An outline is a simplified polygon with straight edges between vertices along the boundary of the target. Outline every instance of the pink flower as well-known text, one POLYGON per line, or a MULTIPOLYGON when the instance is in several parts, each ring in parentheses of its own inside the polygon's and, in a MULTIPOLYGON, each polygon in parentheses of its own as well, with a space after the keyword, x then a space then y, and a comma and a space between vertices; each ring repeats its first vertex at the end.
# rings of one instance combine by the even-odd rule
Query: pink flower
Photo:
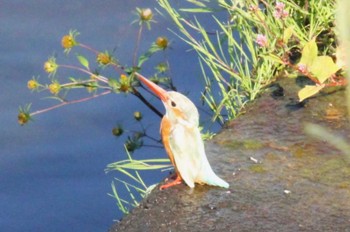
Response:
POLYGON ((297 68, 299 69, 297 70, 303 74, 307 74, 308 73, 308 69, 306 65, 304 64, 298 64, 297 68))
POLYGON ((275 18, 279 19, 283 19, 289 16, 289 12, 285 10, 281 11, 274 11, 274 14, 273 14, 275 18))
POLYGON ((280 2, 276 1, 275 10, 282 11, 284 10, 285 6, 286 5, 282 2, 280 2))
POLYGON ((286 10, 285 9, 285 4, 281 2, 279 2, 277 1, 275 6, 275 10, 273 14, 275 18, 279 19, 283 19, 289 16, 289 12, 286 10))
POLYGON ((258 34, 255 42, 261 47, 267 47, 268 43, 267 37, 266 36, 262 34, 258 34))

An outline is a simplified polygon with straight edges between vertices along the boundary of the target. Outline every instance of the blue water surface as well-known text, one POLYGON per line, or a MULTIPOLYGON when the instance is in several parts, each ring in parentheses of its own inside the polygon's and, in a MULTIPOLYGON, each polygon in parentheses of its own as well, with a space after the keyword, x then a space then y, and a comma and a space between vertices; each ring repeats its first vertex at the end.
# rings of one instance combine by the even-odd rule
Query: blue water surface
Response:
MULTIPOLYGON (((0 125, 0 231, 107 231, 114 221, 122 216, 117 207, 114 199, 107 195, 111 192, 111 183, 114 177, 120 177, 114 172, 106 174, 104 170, 109 163, 125 158, 122 144, 123 140, 116 139, 110 132, 115 125, 133 123, 132 113, 136 110, 141 110, 144 114, 144 124, 152 136, 158 136, 159 118, 151 112, 136 98, 112 94, 80 104, 66 106, 35 117, 33 122, 22 127, 17 124, 18 106, 33 102, 32 111, 56 104, 54 100, 44 99, 45 93, 31 93, 25 85, 32 76, 39 76, 39 81, 47 82, 47 75, 42 68, 44 63, 50 55, 56 54, 58 62, 67 62, 60 44, 61 37, 71 29, 76 29, 81 33, 78 40, 103 51, 114 49, 120 61, 130 65, 138 27, 130 23, 135 19, 134 8, 157 7, 156 0, 131 0, 127 1, 105 0, 101 1, 89 0, 68 1, 40 0, 36 1, 16 0, 0 2, 0 52, 1 80, 0 102, 1 106, 0 125)), ((141 53, 159 36, 164 35, 171 39, 173 48, 167 53, 172 67, 171 73, 180 92, 190 93, 190 97, 199 101, 201 87, 199 66, 197 57, 194 52, 187 52, 188 47, 166 29, 173 26, 169 20, 155 13, 155 23, 151 32, 146 31, 142 38, 141 53)), ((144 149, 137 153, 139 157, 167 157, 162 149, 144 149)), ((167 173, 158 173, 154 175, 147 175, 148 184, 156 183, 164 178, 167 173)), ((154 73, 154 63, 148 62, 142 71, 144 75, 154 73)), ((155 105, 163 111, 162 105, 154 100, 155 105)), ((63 79, 66 73, 57 73, 63 79)), ((156 56, 154 62, 161 58, 156 56)))

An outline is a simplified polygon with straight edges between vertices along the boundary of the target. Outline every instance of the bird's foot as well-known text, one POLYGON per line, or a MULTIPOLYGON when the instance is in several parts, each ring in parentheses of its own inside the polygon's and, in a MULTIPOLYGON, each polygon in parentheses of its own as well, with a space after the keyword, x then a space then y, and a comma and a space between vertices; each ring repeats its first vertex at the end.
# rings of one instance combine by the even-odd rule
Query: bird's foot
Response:
POLYGON ((170 182, 160 186, 160 190, 163 190, 170 187, 177 185, 182 183, 182 179, 178 174, 176 178, 176 179, 170 182))

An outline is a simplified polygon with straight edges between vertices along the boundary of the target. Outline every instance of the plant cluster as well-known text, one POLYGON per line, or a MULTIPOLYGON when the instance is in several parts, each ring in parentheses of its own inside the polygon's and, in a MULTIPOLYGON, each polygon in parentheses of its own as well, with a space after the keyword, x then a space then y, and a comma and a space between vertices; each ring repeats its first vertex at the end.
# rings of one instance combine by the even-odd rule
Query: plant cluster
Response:
MULTIPOLYGON (((18 122, 21 126, 27 123, 35 116, 70 104, 80 103, 109 94, 123 94, 135 96, 152 111, 161 118, 163 115, 151 102, 146 99, 139 89, 143 87, 135 77, 135 73, 140 71, 145 62, 158 52, 166 52, 171 44, 165 36, 158 36, 146 52, 139 55, 139 50, 142 34, 145 27, 151 30, 151 23, 154 22, 152 10, 148 8, 144 9, 136 8, 136 14, 138 18, 134 22, 139 24, 139 29, 137 33, 132 65, 128 66, 121 64, 118 60, 113 51, 100 51, 78 40, 79 32, 75 30, 71 30, 68 34, 64 35, 61 40, 61 45, 66 55, 71 57, 73 49, 76 53, 72 55, 76 58, 77 64, 67 64, 59 62, 57 57, 53 56, 49 57, 44 63, 43 68, 48 75, 48 83, 41 82, 38 77, 34 77, 27 82, 28 89, 34 92, 46 92, 49 94, 48 98, 56 100, 58 103, 50 107, 31 112, 32 103, 19 108, 18 122), (78 89, 83 90, 84 97, 75 99, 70 99, 69 93, 78 89), (65 69, 77 74, 80 78, 72 77, 62 77, 59 71, 65 69), (115 75, 111 76, 104 75, 109 72, 115 75), (95 57, 92 61, 88 57, 95 57)), ((138 172, 140 170, 146 170, 163 169, 169 167, 169 160, 158 158, 143 160, 136 160, 132 157, 132 153, 141 148, 147 146, 162 148, 160 139, 152 137, 148 134, 142 122, 143 116, 140 111, 135 111, 133 116, 135 121, 139 124, 139 129, 135 131, 124 129, 124 125, 117 125, 112 130, 112 134, 117 137, 126 136, 124 147, 128 158, 108 165, 106 171, 116 170, 124 174, 126 178, 130 177, 133 184, 121 179, 116 178, 116 182, 123 185, 130 194, 130 200, 121 199, 116 188, 116 184, 112 182, 113 197, 117 198, 117 205, 122 212, 127 213, 129 209, 135 205, 140 196, 143 197, 147 192, 149 187, 145 184, 138 172)), ((169 70, 169 64, 164 54, 164 60, 155 67, 155 72, 150 79, 154 82, 168 89, 175 89, 170 78, 167 74, 169 70)))
POLYGON ((168 0, 159 0, 159 4, 166 10, 175 23, 178 30, 177 35, 194 49, 199 55, 206 84, 203 94, 203 98, 214 114, 213 119, 222 123, 235 117, 246 102, 255 99, 262 89, 278 77, 283 76, 293 77, 304 76, 310 79, 314 84, 305 86, 298 94, 300 102, 317 93, 322 89, 328 86, 346 86, 346 80, 342 74, 341 56, 337 53, 338 60, 334 63, 336 42, 334 29, 335 1, 319 0, 301 0, 297 1, 281 0, 249 0, 245 1, 227 0, 221 0, 214 3, 207 1, 190 1, 193 6, 176 10, 168 0), (217 25, 216 29, 209 31, 198 18, 204 14, 209 14, 206 20, 211 18, 217 25), (217 91, 219 91, 219 97, 215 97, 217 91))

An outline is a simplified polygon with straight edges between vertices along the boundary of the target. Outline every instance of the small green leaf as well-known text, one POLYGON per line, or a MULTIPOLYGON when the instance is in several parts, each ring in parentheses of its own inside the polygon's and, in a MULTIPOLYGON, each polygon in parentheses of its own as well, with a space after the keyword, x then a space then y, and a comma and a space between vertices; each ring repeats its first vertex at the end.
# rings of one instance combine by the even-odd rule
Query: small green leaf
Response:
POLYGON ((330 56, 317 56, 318 50, 317 45, 315 41, 315 39, 313 39, 306 44, 302 52, 302 56, 300 61, 299 64, 301 64, 306 65, 307 69, 318 79, 321 84, 325 82, 328 78, 330 78, 332 74, 336 73, 339 69, 339 68, 334 62, 330 56))
POLYGON ((302 89, 298 92, 298 93, 299 100, 300 102, 307 98, 308 98, 318 93, 325 85, 307 85, 302 89))
POLYGON ((179 9, 179 11, 191 13, 212 13, 213 11, 213 9, 208 7, 203 7, 201 8, 183 8, 179 9))
POLYGON ((159 51, 163 50, 154 43, 153 43, 147 52, 146 52, 139 57, 138 62, 138 67, 141 67, 143 63, 149 59, 153 54, 159 51))
POLYGON ((307 43, 304 47, 302 52, 302 56, 300 61, 299 64, 303 64, 307 66, 308 67, 310 67, 313 63, 317 56, 318 50, 317 45, 315 41, 315 39, 313 39, 307 43))
POLYGON ((89 62, 85 57, 81 55, 78 55, 76 56, 81 65, 82 65, 86 68, 89 69, 89 62))
POLYGON ((257 11, 252 15, 254 17, 252 18, 260 22, 261 21, 265 21, 266 19, 266 15, 262 12, 264 11, 259 10, 257 11))
POLYGON ((112 89, 113 91, 118 92, 119 92, 119 88, 120 86, 119 82, 115 79, 111 78, 108 79, 108 84, 112 89))
POLYGON ((288 27, 284 32, 283 37, 283 41, 286 45, 293 34, 294 30, 293 31, 294 27, 292 26, 288 27))
POLYGON ((194 0, 188 0, 186 1, 194 4, 200 7, 206 7, 206 5, 200 1, 194 0))
POLYGON ((263 57, 270 60, 270 61, 284 65, 285 65, 285 64, 281 58, 281 57, 278 56, 274 54, 270 53, 271 54, 263 55, 262 55, 263 57))
POLYGON ((315 58, 312 64, 309 68, 310 72, 321 82, 319 83, 324 83, 332 74, 336 73, 339 69, 339 68, 334 62, 331 57, 327 56, 319 56, 315 58))

